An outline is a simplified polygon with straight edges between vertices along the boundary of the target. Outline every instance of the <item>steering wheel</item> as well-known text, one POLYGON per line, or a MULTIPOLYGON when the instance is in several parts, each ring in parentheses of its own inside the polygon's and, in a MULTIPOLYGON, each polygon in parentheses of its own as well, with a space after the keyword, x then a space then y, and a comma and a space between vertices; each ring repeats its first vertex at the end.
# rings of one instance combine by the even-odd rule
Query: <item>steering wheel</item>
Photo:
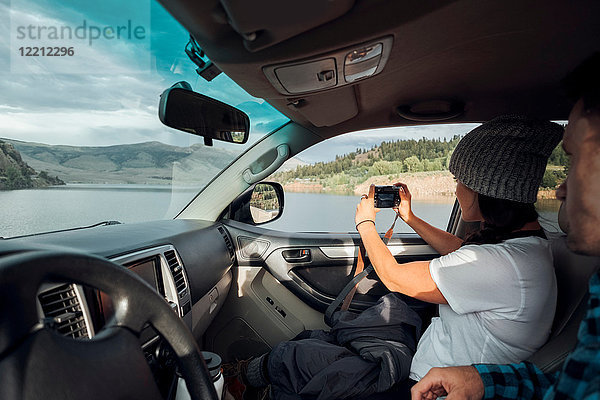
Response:
POLYGON ((0 384, 3 399, 139 399, 150 400, 162 398, 140 346, 139 333, 147 323, 151 324, 171 346, 176 356, 180 371, 186 382, 192 400, 208 399, 217 400, 217 395, 205 363, 194 337, 184 323, 153 288, 129 270, 103 258, 79 253, 40 251, 31 251, 2 257, 0 261, 0 384), (61 335, 40 322, 36 300, 40 285, 46 282, 54 282, 82 284, 101 290, 111 298, 114 305, 114 315, 94 337, 88 340, 77 340, 61 335))

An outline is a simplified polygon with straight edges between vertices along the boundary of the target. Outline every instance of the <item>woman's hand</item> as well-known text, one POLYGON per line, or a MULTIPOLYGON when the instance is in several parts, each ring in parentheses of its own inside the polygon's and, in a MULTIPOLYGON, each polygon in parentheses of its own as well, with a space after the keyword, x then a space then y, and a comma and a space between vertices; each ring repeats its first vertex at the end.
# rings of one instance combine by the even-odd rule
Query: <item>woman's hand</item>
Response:
POLYGON ((395 210, 403 221, 407 222, 413 215, 411 207, 411 194, 409 190, 407 185, 403 183, 396 183, 393 185, 399 188, 399 193, 401 201, 399 207, 395 210))
POLYGON ((359 224, 361 222, 366 220, 370 220, 375 221, 376 213, 380 211, 379 209, 374 207, 374 185, 371 185, 369 189, 369 194, 367 195, 363 194, 361 197, 361 200, 356 209, 355 220, 355 224, 359 224))

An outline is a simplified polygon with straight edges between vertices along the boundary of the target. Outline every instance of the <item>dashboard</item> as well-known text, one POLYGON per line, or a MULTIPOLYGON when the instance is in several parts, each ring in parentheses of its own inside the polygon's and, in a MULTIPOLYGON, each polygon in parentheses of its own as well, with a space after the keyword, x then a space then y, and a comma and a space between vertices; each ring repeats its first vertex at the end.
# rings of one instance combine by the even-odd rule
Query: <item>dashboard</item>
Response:
MULTIPOLYGON (((230 288, 232 279, 231 269, 235 262, 235 251, 230 234, 222 224, 203 221, 170 220, 128 225, 120 225, 52 233, 4 240, 0 240, 0 256, 31 250, 60 250, 90 253, 107 258, 136 274, 159 294, 187 325, 198 342, 202 344, 202 336, 222 306, 230 288)), ((99 290, 66 282, 47 282, 38 291, 38 311, 41 321, 63 335, 82 340, 94 337, 110 319, 112 310, 111 299, 99 290)), ((160 386, 161 381, 169 381, 173 374, 174 362, 169 349, 150 325, 140 333, 140 344, 160 386)))
POLYGON ((120 256, 111 260, 124 266, 141 278, 153 288, 156 292, 160 294, 176 313, 182 318, 186 316, 191 310, 191 297, 189 287, 189 283, 183 263, 174 246, 170 245, 164 245, 120 256))

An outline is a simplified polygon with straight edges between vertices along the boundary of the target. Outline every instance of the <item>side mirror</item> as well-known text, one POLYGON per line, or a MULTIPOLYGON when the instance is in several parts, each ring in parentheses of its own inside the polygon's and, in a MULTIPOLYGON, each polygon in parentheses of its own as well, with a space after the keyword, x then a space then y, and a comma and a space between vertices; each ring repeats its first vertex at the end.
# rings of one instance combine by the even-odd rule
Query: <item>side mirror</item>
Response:
POLYGON ((242 144, 247 142, 249 134, 250 124, 249 117, 243 112, 229 105, 195 92, 187 82, 182 81, 165 90, 161 95, 159 105, 159 119, 166 126, 186 132, 204 137, 205 144, 211 146, 213 139, 233 143, 242 144))
POLYGON ((259 182, 251 186, 243 193, 231 203, 229 210, 229 218, 233 220, 254 225, 258 225, 273 221, 282 216, 284 203, 283 188, 279 183, 271 182, 259 182))

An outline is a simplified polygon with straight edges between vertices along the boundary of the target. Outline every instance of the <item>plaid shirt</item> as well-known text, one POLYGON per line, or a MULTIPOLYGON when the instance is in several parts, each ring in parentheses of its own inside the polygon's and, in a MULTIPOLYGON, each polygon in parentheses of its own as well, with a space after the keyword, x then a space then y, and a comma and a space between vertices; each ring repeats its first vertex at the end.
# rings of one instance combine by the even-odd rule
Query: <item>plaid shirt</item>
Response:
POLYGON ((484 364, 475 365, 483 381, 485 389, 484 399, 573 399, 600 400, 600 272, 590 280, 590 295, 587 314, 579 327, 578 340, 576 347, 566 360, 561 371, 551 374, 545 374, 529 361, 517 364, 502 365, 484 364))

